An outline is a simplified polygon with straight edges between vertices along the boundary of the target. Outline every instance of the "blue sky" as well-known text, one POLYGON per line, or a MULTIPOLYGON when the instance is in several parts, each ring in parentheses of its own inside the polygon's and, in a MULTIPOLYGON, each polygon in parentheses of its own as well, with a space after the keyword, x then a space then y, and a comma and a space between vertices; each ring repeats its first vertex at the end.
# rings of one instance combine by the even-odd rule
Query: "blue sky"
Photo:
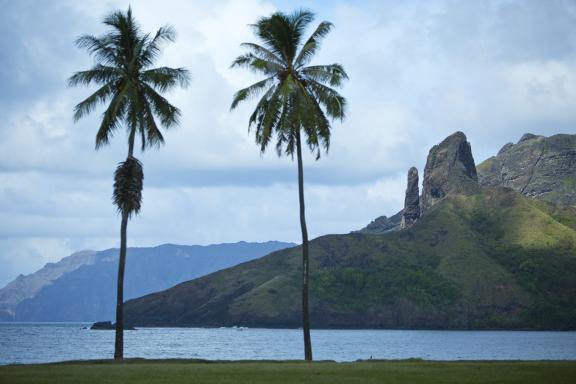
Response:
MULTIPOLYGON (((301 6, 314 10, 318 20, 330 20, 337 26, 327 37, 314 63, 342 63, 351 77, 342 90, 350 105, 346 121, 334 124, 331 151, 316 163, 311 155, 305 159, 306 194, 309 231, 313 237, 329 233, 344 233, 360 228, 379 215, 391 215, 401 209, 407 169, 415 165, 422 173, 428 149, 458 129, 467 133, 477 163, 496 153, 507 142, 515 142, 526 132, 547 135, 576 132, 576 2, 570 0, 476 1, 305 1, 237 0, 208 2, 132 0, 132 7, 144 30, 151 31, 170 23, 178 32, 177 42, 166 47, 158 65, 186 66, 192 73, 191 87, 166 95, 183 113, 181 126, 166 133, 166 145, 159 150, 136 155, 144 162, 145 181, 143 212, 129 224, 129 246, 146 246, 164 243, 204 244, 220 242, 282 240, 299 242, 295 164, 287 158, 277 158, 273 150, 261 156, 246 126, 252 103, 230 112, 229 107, 233 92, 258 80, 252 73, 229 69, 230 62, 241 53, 240 42, 255 40, 247 25, 276 10, 290 11, 301 6)), ((111 202, 112 174, 117 162, 126 156, 126 138, 120 131, 110 146, 94 152, 94 138, 101 110, 76 124, 72 123, 72 107, 94 88, 67 89, 65 81, 73 72, 89 68, 93 59, 72 44, 81 33, 100 34, 105 31, 100 19, 112 10, 128 8, 128 1, 0 0, 0 266, 0 287, 21 273, 30 273, 45 264, 82 249, 103 249, 118 246, 119 219, 111 202)))

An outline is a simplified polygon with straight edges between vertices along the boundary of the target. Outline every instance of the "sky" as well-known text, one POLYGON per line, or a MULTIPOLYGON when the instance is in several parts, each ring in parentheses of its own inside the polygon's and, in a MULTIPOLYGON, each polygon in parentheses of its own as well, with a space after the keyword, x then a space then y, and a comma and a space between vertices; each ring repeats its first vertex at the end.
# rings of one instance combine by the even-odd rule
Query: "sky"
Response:
MULTIPOLYGON (((255 103, 251 101, 231 112, 229 108, 234 92, 259 80, 254 73, 229 67, 234 58, 243 53, 240 43, 257 41, 248 25, 276 11, 290 12, 303 7, 317 13, 313 26, 325 19, 336 25, 311 64, 342 63, 350 78, 339 92, 348 99, 347 119, 333 123, 330 152, 317 161, 309 154, 304 159, 308 230, 311 237, 358 230, 380 215, 392 215, 402 208, 408 168, 415 165, 422 176, 429 148, 457 130, 467 134, 477 164, 496 153, 506 142, 517 142, 524 132, 539 134, 576 133, 576 0, 399 1, 330 1, 220 0, 216 1, 132 0, 133 14, 147 33, 169 23, 177 30, 177 42, 166 45, 157 65, 188 68, 193 78, 189 87, 168 93, 166 97, 182 111, 181 125, 166 132, 164 147, 135 155, 144 163, 143 211, 128 224, 128 246, 152 246, 165 243, 202 244, 242 241, 300 241, 296 163, 289 158, 277 156, 273 148, 262 155, 248 130, 248 117, 255 103)), ((103 108, 75 124, 72 117, 74 105, 92 93, 96 88, 67 88, 66 79, 76 71, 88 69, 94 60, 73 43, 82 34, 102 35, 106 30, 101 19, 111 11, 128 9, 129 1, 23 0, 0 0, 0 288, 20 274, 27 274, 76 251, 87 249, 99 250, 119 246, 120 219, 111 200, 113 170, 126 157, 127 141, 123 130, 115 135, 110 146, 94 151, 94 139, 103 108)))

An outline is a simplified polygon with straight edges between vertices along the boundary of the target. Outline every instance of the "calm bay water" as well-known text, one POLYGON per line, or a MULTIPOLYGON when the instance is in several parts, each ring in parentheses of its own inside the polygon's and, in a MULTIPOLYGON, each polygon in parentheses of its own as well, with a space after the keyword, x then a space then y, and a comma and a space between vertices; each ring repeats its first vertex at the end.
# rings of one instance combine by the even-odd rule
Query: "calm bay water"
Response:
MULTIPOLYGON (((312 330, 312 337, 315 359, 320 360, 352 361, 360 359, 396 359, 419 358, 434 360, 576 360, 576 332, 471 331, 414 331, 392 330, 312 330)), ((217 360, 262 359, 302 359, 301 330, 221 328, 217 329, 189 328, 146 328, 125 332, 125 356, 148 358, 193 358, 217 360)), ((89 324, 69 323, 0 323, 0 364, 21 363, 38 363, 70 360, 111 358, 113 354, 114 332, 82 329, 89 324)))

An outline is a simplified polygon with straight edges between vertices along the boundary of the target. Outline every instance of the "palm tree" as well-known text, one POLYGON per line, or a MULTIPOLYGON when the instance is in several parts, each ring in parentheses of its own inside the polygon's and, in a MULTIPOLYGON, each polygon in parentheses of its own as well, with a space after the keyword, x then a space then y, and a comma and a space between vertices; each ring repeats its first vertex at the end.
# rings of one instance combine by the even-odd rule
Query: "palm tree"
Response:
POLYGON ((340 64, 307 66, 319 48, 321 39, 328 34, 333 27, 332 23, 324 21, 320 23, 308 39, 303 42, 303 35, 307 26, 314 20, 314 14, 307 10, 298 10, 289 15, 279 12, 259 19, 252 27, 261 44, 242 43, 249 52, 236 58, 231 67, 246 67, 265 76, 263 80, 237 92, 234 96, 231 109, 235 109, 242 102, 250 98, 261 97, 249 120, 249 129, 255 128, 256 142, 263 153, 271 140, 276 136, 276 150, 280 157, 283 153, 293 158, 296 151, 298 167, 300 218, 302 237, 302 308, 305 360, 312 360, 308 295, 309 279, 309 248, 305 214, 303 165, 301 132, 305 134, 306 143, 310 150, 316 153, 316 161, 320 158, 322 148, 328 151, 330 140, 331 126, 326 116, 332 119, 343 120, 346 101, 333 87, 340 87, 344 79, 349 78, 340 64))
POLYGON ((175 32, 171 26, 163 26, 153 36, 143 33, 132 15, 131 7, 126 12, 116 11, 104 18, 103 22, 110 30, 102 36, 83 35, 76 40, 76 45, 80 48, 85 49, 95 58, 95 65, 88 70, 77 72, 67 80, 70 86, 97 84, 101 87, 87 98, 75 106, 73 120, 77 121, 90 113, 100 104, 107 104, 96 137, 96 150, 108 144, 114 133, 122 127, 126 128, 128 139, 128 156, 124 162, 120 162, 115 172, 113 199, 121 216, 121 241, 118 272, 116 316, 115 359, 123 359, 123 291, 127 241, 127 225, 129 219, 140 211, 143 182, 143 172, 141 162, 133 156, 136 137, 140 138, 142 151, 151 147, 158 147, 164 143, 164 138, 156 122, 158 118, 162 127, 169 128, 179 124, 180 110, 168 102, 161 94, 179 85, 186 87, 189 81, 189 74, 186 69, 162 67, 152 68, 159 55, 163 43, 175 41, 175 32))

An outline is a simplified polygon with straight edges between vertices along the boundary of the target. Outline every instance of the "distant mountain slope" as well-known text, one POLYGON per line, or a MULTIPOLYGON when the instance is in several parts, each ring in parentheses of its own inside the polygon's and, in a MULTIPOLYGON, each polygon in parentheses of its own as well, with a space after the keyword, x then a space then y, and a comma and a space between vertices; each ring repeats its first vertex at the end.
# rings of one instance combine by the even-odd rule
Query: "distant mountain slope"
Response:
POLYGON ((526 196, 537 198, 556 203, 576 206, 576 135, 561 134, 548 137, 525 134, 516 144, 508 143, 495 155, 477 166, 479 182, 484 186, 497 186, 510 187, 526 196))
MULTIPOLYGON (((88 251, 77 253, 58 262, 48 264, 36 273, 26 276, 21 276, 0 290, 0 309, 4 310, 0 320, 9 321, 88 321, 113 319, 116 297, 117 249, 110 249, 99 252, 88 251)), ((202 246, 163 245, 151 248, 129 248, 126 269, 125 294, 128 299, 164 289, 184 281, 263 256, 271 252, 296 245, 291 243, 276 242, 256 243, 239 242, 239 243, 202 246)))
POLYGON ((7 320, 13 320, 15 316, 15 309, 18 304, 24 300, 34 297, 40 291, 53 281, 59 278, 63 275, 77 269, 82 266, 93 264, 96 258, 96 251, 81 251, 64 258, 56 263, 49 263, 36 272, 25 276, 21 275, 0 290, 0 321, 7 320))
MULTIPOLYGON (((450 195, 438 202, 412 227, 379 235, 357 233, 323 236, 311 241, 311 315, 313 327, 364 328, 467 328, 576 329, 576 210, 524 197, 510 189, 489 188, 472 195, 450 195)), ((300 307, 300 278, 301 252, 298 246, 181 284, 167 290, 128 301, 125 306, 127 322, 139 326, 224 326, 299 327, 301 322, 300 307)))

